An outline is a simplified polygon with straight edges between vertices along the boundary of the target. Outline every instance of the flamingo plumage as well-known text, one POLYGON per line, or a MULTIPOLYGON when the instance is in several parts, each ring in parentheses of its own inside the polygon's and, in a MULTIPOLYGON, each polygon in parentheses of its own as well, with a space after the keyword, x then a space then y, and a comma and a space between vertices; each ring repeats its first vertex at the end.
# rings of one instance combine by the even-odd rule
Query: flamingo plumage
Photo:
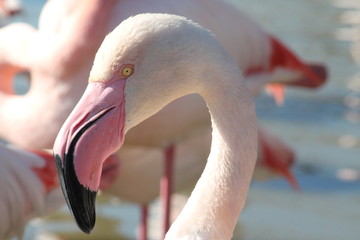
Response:
POLYGON ((63 204, 63 200, 59 198, 51 198, 54 193, 59 190, 59 184, 56 175, 56 170, 51 153, 37 150, 33 151, 28 151, 19 149, 12 146, 8 146, 0 144, 0 234, 0 239, 7 239, 16 235, 21 236, 24 227, 28 220, 36 216, 39 216, 55 209, 63 204), (56 201, 49 201, 50 198, 56 201))

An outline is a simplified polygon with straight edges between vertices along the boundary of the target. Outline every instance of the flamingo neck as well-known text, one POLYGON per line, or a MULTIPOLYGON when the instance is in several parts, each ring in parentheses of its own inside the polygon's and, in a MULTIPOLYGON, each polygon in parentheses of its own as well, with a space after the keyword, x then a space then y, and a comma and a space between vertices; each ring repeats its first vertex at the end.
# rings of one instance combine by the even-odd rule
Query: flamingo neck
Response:
POLYGON ((254 167, 256 159, 257 128, 253 104, 242 83, 241 86, 224 89, 216 89, 211 93, 204 97, 208 105, 212 120, 212 138, 211 151, 205 169, 182 212, 171 227, 165 239, 231 239, 233 231, 245 202, 254 167))

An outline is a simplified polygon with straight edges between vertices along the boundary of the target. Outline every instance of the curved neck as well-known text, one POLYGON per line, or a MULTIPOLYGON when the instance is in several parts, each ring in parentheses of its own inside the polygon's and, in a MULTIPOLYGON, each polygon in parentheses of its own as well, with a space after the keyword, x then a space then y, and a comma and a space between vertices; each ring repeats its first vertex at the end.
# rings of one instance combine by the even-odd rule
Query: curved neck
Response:
POLYGON ((233 231, 245 202, 256 159, 257 139, 257 127, 253 103, 242 82, 236 86, 219 88, 213 90, 204 96, 211 114, 213 128, 211 150, 205 169, 182 212, 176 220, 167 235, 167 239, 177 239, 181 237, 192 237, 190 239, 210 239, 231 239, 233 231))

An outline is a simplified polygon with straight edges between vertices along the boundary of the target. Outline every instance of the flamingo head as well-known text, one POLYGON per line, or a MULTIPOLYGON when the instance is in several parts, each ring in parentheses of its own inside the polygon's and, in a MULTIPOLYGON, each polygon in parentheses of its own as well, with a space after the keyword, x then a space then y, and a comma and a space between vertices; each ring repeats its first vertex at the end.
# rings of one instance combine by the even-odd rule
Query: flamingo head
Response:
POLYGON ((203 55, 205 45, 217 43, 209 32, 181 17, 163 14, 141 14, 124 21, 111 33, 104 40, 96 55, 89 79, 88 85, 82 97, 62 127, 55 141, 54 152, 61 186, 68 205, 80 228, 86 233, 90 233, 95 223, 95 199, 99 186, 104 160, 122 146, 126 132, 131 128, 157 112, 168 103, 181 96, 200 90, 186 81, 196 81, 198 72, 204 73, 200 66, 205 60, 196 58, 190 59, 192 55, 199 56, 203 55))

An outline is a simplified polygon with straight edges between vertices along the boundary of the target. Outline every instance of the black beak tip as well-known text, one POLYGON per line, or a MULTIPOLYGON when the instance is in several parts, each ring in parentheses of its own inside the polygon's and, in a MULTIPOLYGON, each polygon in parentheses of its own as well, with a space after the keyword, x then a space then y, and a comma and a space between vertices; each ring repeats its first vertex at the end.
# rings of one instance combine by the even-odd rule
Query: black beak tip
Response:
POLYGON ((83 187, 81 190, 79 188, 79 194, 73 194, 69 199, 70 206, 69 207, 76 221, 79 228, 85 233, 90 234, 92 230, 94 227, 96 219, 95 207, 95 203, 96 197, 97 192, 92 191, 83 187))
MULTIPOLYGON (((89 234, 90 234, 94 227, 95 223, 95 217, 93 221, 91 219, 90 221, 85 219, 78 219, 75 217, 76 221, 76 222, 78 226, 84 233, 89 234)), ((74 213, 73 212, 73 216, 75 216, 74 213)))
POLYGON ((92 191, 80 184, 75 173, 71 154, 69 155, 65 155, 65 162, 64 160, 65 169, 63 166, 63 162, 58 154, 55 154, 54 156, 56 163, 60 184, 67 204, 72 214, 76 221, 79 228, 85 233, 90 234, 95 224, 96 216, 95 209, 96 191, 92 191))

